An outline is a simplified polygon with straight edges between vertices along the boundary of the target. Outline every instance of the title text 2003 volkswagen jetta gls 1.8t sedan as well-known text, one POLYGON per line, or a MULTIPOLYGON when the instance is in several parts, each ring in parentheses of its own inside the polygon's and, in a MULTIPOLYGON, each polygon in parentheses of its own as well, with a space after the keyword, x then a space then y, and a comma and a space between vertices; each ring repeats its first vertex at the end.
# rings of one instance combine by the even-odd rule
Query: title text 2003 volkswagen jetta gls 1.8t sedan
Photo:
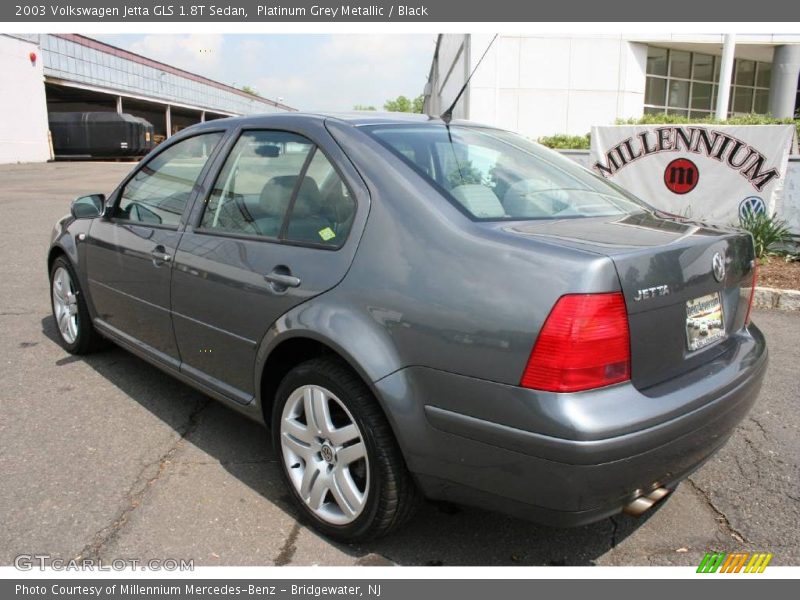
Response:
POLYGON ((219 120, 194 126, 169 139, 144 159, 110 196, 81 196, 55 228, 48 258, 54 314, 64 347, 75 354, 89 352, 105 337, 269 427, 286 483, 303 514, 322 532, 345 541, 385 534, 405 522, 421 496, 471 504, 555 524, 578 526, 624 510, 637 514, 647 510, 722 446, 756 399, 767 361, 764 337, 749 320, 756 271, 750 235, 690 222, 658 212, 561 156, 502 130, 417 116, 341 116, 289 114, 219 120))

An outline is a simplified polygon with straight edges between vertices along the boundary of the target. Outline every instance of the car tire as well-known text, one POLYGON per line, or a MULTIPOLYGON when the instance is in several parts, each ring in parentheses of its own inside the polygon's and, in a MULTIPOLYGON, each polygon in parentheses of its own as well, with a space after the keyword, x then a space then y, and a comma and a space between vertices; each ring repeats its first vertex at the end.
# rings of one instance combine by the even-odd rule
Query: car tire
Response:
POLYGON ((422 498, 408 470, 390 426, 375 397, 361 379, 340 359, 323 356, 298 365, 285 376, 276 393, 272 419, 272 437, 283 477, 295 502, 308 522, 321 533, 342 542, 359 542, 383 536, 400 527, 411 517, 422 498), (321 418, 307 416, 309 404, 321 418))
POLYGON ((67 257, 61 256, 53 261, 50 272, 50 289, 51 307, 59 342, 69 353, 78 355, 90 353, 99 349, 104 345, 104 340, 93 326, 85 298, 75 271, 67 257))

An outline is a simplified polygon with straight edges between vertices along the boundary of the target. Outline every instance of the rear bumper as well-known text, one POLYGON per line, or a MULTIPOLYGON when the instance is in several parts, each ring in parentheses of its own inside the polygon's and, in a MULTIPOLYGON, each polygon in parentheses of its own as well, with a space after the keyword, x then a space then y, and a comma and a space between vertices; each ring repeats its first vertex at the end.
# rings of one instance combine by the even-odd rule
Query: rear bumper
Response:
POLYGON ((716 452, 725 442, 755 402, 767 364, 767 350, 762 334, 752 326, 729 351, 706 365, 668 383, 640 392, 629 383, 577 394, 542 393, 419 367, 406 368, 376 383, 411 470, 428 497, 461 502, 557 525, 581 525, 618 512, 638 495, 659 486, 671 489, 716 452))

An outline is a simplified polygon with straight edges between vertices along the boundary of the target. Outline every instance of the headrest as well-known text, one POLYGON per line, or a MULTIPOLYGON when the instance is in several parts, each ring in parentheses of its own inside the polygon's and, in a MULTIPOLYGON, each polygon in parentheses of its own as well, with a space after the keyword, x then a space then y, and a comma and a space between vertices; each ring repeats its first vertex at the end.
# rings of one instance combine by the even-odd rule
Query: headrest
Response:
POLYGON ((286 212, 294 187, 297 176, 282 176, 272 178, 263 186, 259 200, 260 207, 265 216, 282 218, 286 212))
POLYGON ((317 184, 312 177, 307 176, 302 179, 292 213, 292 217, 303 218, 319 215, 322 209, 322 198, 317 184))
MULTIPOLYGON (((298 176, 294 175, 272 177, 263 187, 260 196, 260 206, 266 217, 284 217, 297 181, 298 176)), ((294 208, 293 214, 301 218, 312 212, 317 212, 321 204, 321 199, 318 187, 313 178, 306 176, 301 182, 294 208)))

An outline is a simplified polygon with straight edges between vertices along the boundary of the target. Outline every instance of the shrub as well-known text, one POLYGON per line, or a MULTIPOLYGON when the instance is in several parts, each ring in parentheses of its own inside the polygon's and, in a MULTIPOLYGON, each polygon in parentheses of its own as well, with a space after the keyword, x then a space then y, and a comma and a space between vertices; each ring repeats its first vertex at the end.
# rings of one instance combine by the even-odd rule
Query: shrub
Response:
POLYGON ((702 119, 685 117, 680 115, 660 114, 647 114, 640 118, 626 119, 617 119, 616 124, 621 125, 647 125, 670 124, 689 124, 752 125, 763 125, 792 124, 796 126, 798 139, 800 139, 800 119, 785 118, 781 119, 777 119, 766 115, 752 114, 733 116, 724 121, 719 120, 712 117, 702 119))
POLYGON ((760 259, 770 253, 780 250, 780 247, 788 243, 791 238, 790 233, 785 220, 778 218, 776 213, 770 216, 765 213, 749 212, 740 218, 740 226, 752 235, 754 242, 756 257, 760 259))
MULTIPOLYGON (((701 119, 669 114, 647 114, 639 118, 623 119, 616 119, 616 125, 649 125, 672 124, 695 124, 760 125, 795 124, 797 131, 797 136, 800 141, 800 118, 790 119, 792 118, 777 119, 766 115, 750 114, 731 117, 725 121, 716 120, 712 117, 701 119)), ((590 133, 582 136, 576 135, 557 134, 557 135, 541 137, 537 141, 545 146, 555 149, 590 149, 590 133)))
POLYGON ((549 148, 556 149, 590 149, 590 136, 588 133, 582 136, 578 135, 571 135, 561 134, 542 137, 538 139, 539 143, 549 148))

